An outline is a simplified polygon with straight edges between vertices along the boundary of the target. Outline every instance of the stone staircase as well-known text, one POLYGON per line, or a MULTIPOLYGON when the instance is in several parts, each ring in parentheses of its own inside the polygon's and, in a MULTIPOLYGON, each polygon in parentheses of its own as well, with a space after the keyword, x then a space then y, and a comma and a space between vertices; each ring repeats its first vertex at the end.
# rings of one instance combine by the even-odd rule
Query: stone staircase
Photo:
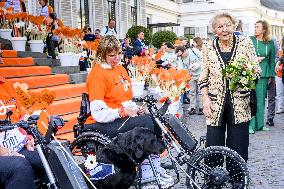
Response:
MULTIPOLYGON (((56 99, 54 103, 49 106, 47 110, 50 115, 60 115, 63 119, 68 121, 63 128, 58 131, 58 137, 64 139, 73 140, 73 125, 77 123, 77 117, 80 109, 81 93, 86 92, 85 83, 88 72, 80 72, 79 66, 67 67, 69 66, 61 66, 59 60, 48 59, 44 53, 22 52, 17 52, 13 50, 3 50, 2 56, 3 64, 0 64, 0 75, 4 77, 9 81, 13 83, 15 82, 26 83, 28 84, 30 90, 36 92, 40 91, 45 88, 56 93, 56 99)), ((9 46, 6 41, 0 40, 4 48, 9 46)))

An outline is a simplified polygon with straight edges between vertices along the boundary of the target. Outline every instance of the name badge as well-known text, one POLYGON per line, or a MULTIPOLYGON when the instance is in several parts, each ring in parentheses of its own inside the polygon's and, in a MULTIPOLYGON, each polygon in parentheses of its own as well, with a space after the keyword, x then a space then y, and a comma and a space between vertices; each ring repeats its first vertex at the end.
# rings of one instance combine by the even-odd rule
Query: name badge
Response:
POLYGON ((26 136, 20 132, 18 128, 15 128, 15 129, 7 131, 5 135, 5 132, 1 132, 0 135, 0 145, 1 147, 5 147, 17 152, 18 152, 23 148, 26 143, 26 136))

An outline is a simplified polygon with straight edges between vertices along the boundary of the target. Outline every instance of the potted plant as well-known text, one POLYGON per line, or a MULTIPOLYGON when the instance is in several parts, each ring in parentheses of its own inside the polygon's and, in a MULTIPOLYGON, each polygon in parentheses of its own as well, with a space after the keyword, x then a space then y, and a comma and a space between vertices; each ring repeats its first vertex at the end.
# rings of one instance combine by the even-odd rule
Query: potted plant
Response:
POLYGON ((142 57, 134 56, 131 61, 132 62, 128 65, 129 75, 130 75, 132 88, 133 94, 134 97, 141 96, 143 95, 145 83, 145 80, 149 77, 152 70, 156 65, 154 61, 152 61, 151 57, 142 57))
POLYGON ((84 57, 88 57, 87 62, 88 60, 88 66, 87 70, 88 74, 90 72, 92 68, 95 63, 96 53, 98 47, 100 43, 100 39, 97 39, 93 42, 84 41, 82 44, 83 44, 83 48, 87 50, 83 52, 85 54, 81 55, 84 57), (87 55, 87 51, 89 52, 89 55, 87 55))
POLYGON ((44 41, 46 38, 48 33, 47 32, 47 28, 44 22, 45 17, 43 16, 38 16, 28 15, 29 25, 26 31, 26 35, 30 37, 29 38, 30 40, 28 42, 30 46, 32 52, 41 52, 42 54, 44 47, 44 41))
POLYGON ((11 40, 12 36, 11 37, 12 29, 12 24, 14 23, 12 23, 14 19, 14 15, 12 14, 7 14, 7 12, 2 9, 0 11, 0 37, 6 39, 11 40))
POLYGON ((168 109, 168 113, 174 115, 179 118, 182 116, 178 114, 178 111, 180 107, 180 99, 181 95, 185 93, 190 87, 188 83, 191 78, 188 71, 184 69, 178 70, 174 68, 167 69, 163 69, 163 68, 159 69, 155 68, 157 69, 152 70, 152 79, 155 81, 159 88, 159 92, 166 98, 169 98, 172 102, 168 109))
POLYGON ((62 66, 78 66, 80 57, 81 57, 80 53, 82 48, 81 44, 82 44, 81 38, 82 40, 82 34, 80 29, 73 29, 70 27, 58 27, 57 29, 53 30, 53 34, 55 35, 59 35, 62 41, 62 52, 58 55, 62 66))
POLYGON ((12 45, 14 50, 19 51, 25 51, 26 44, 27 38, 25 35, 25 34, 27 27, 26 21, 27 17, 27 14, 25 13, 16 13, 14 14, 15 16, 13 21, 12 36, 13 36, 11 39, 12 45))

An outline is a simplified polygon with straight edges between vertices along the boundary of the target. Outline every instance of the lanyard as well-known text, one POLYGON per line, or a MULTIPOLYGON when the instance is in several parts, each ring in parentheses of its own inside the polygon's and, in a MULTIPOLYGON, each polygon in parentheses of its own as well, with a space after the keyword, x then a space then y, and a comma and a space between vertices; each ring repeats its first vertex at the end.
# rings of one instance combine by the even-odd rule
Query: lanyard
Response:
MULTIPOLYGON (((257 56, 259 56, 260 55, 259 50, 259 40, 256 39, 257 45, 257 56)), ((265 58, 268 54, 268 49, 267 44, 265 44, 266 50, 265 58)))

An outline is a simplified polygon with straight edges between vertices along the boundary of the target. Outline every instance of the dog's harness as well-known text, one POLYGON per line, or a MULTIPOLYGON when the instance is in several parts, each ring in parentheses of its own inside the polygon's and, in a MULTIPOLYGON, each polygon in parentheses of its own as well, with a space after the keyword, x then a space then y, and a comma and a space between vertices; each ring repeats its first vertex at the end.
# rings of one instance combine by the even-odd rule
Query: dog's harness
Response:
POLYGON ((114 165, 112 164, 97 163, 96 167, 93 169, 89 170, 89 175, 91 176, 91 180, 95 180, 95 181, 104 179, 105 178, 111 175, 115 174, 115 172, 114 165))

